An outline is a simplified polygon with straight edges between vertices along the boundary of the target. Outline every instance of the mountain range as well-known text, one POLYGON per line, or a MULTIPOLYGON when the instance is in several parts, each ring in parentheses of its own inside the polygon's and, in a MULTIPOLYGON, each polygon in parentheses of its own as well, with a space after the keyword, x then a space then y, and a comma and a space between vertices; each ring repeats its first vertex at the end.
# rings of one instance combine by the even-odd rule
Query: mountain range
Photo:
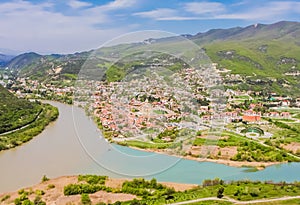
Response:
MULTIPOLYGON (((195 35, 182 35, 202 47, 213 62, 218 63, 218 67, 230 70, 230 74, 240 74, 242 77, 239 87, 244 89, 253 88, 257 90, 264 89, 281 93, 300 93, 299 74, 298 76, 300 57, 300 22, 295 22, 282 21, 272 24, 257 24, 244 27, 238 27, 226 29, 213 29, 203 33, 198 33, 195 35)), ((79 53, 64 55, 55 54, 51 55, 41 55, 34 53, 25 53, 17 56, 11 59, 3 57, 0 66, 7 67, 15 72, 19 76, 28 77, 45 80, 49 75, 58 78, 68 78, 75 79, 81 67, 89 56, 94 51, 88 51, 79 53)), ((151 43, 177 42, 178 37, 170 37, 161 39, 151 39, 151 43)), ((126 45, 119 45, 112 48, 106 49, 110 52, 125 49, 126 45)), ((131 44, 126 46, 142 46, 143 42, 139 44, 131 44)))
POLYGON ((11 59, 12 59, 16 56, 8 55, 7 55, 0 53, 0 66, 2 66, 2 67, 9 63, 11 59))

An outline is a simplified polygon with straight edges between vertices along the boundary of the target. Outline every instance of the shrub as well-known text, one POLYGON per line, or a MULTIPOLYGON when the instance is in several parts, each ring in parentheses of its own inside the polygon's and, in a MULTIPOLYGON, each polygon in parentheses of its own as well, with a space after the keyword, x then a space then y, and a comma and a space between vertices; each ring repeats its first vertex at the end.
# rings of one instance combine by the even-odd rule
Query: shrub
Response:
POLYGON ((42 182, 49 181, 49 177, 48 179, 46 175, 45 174, 42 178, 42 182))
POLYGON ((51 189, 55 188, 55 185, 54 184, 50 184, 46 187, 49 189, 51 189))
POLYGON ((46 193, 42 190, 37 190, 35 191, 36 195, 40 195, 40 196, 45 194, 46 193))
POLYGON ((6 195, 2 197, 0 201, 2 202, 10 198, 10 195, 6 195))
POLYGON ((23 194, 24 192, 25 194, 25 190, 24 189, 20 189, 18 192, 19 195, 23 194))
POLYGON ((91 205, 92 204, 90 198, 88 194, 82 194, 81 197, 81 203, 84 205, 91 205))
POLYGON ((105 182, 108 177, 106 176, 89 175, 79 175, 78 177, 78 181, 85 181, 89 184, 105 184, 105 182))
POLYGON ((47 204, 43 201, 42 200, 41 196, 39 195, 37 195, 34 200, 34 204, 37 205, 45 205, 47 204))
POLYGON ((250 195, 253 197, 258 197, 260 193, 260 190, 258 188, 254 188, 250 190, 250 195))
POLYGON ((27 199, 23 201, 22 204, 23 205, 33 205, 35 204, 28 199, 27 199))
POLYGON ((109 192, 113 191, 112 190, 110 187, 106 187, 102 185, 86 184, 70 184, 64 187, 64 195, 74 195, 86 193, 87 194, 95 193, 96 192, 102 190, 109 192))
POLYGON ((22 203, 20 199, 21 198, 16 198, 14 201, 15 205, 22 205, 22 203))

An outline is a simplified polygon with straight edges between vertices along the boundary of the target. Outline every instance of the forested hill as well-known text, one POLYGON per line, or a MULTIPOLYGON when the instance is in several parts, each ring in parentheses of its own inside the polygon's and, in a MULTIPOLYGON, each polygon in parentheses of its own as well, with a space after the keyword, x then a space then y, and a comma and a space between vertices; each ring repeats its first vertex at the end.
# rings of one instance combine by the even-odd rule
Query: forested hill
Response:
POLYGON ((27 100, 23 99, 20 99, 15 96, 7 90, 1 85, 0 86, 0 134, 5 132, 19 128, 35 120, 38 115, 41 111, 42 107, 40 104, 31 102, 27 100))

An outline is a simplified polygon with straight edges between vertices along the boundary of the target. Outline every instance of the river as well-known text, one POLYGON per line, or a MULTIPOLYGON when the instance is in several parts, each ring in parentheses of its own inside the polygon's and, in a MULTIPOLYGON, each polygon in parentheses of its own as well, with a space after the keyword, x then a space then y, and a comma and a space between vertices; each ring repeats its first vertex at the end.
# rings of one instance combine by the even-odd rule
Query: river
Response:
POLYGON ((300 163, 293 163, 271 166, 262 171, 252 172, 247 172, 247 168, 238 168, 210 162, 198 162, 155 153, 144 152, 108 143, 101 135, 95 124, 81 109, 68 105, 56 102, 49 102, 54 106, 58 107, 60 114, 57 120, 49 125, 43 132, 30 141, 19 147, 9 150, 0 152, 0 192, 12 191, 38 183, 44 174, 51 178, 65 175, 86 174, 90 173, 92 174, 107 175, 111 177, 122 178, 144 177, 149 179, 154 177, 161 181, 165 181, 185 183, 199 184, 205 179, 220 178, 226 180, 249 179, 255 180, 292 181, 300 181, 300 163))

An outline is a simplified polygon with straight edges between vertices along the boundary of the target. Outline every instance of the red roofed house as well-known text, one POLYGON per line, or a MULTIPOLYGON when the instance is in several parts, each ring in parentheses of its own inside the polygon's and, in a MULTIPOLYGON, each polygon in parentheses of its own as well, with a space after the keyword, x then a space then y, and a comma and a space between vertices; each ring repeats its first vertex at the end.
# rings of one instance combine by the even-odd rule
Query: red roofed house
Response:
POLYGON ((244 115, 242 118, 243 121, 250 122, 256 122, 261 120, 261 116, 257 115, 244 115))
POLYGON ((243 116, 242 119, 243 121, 250 122, 256 122, 261 120, 261 114, 260 112, 256 113, 257 112, 250 110, 246 110, 248 111, 245 111, 243 116))

